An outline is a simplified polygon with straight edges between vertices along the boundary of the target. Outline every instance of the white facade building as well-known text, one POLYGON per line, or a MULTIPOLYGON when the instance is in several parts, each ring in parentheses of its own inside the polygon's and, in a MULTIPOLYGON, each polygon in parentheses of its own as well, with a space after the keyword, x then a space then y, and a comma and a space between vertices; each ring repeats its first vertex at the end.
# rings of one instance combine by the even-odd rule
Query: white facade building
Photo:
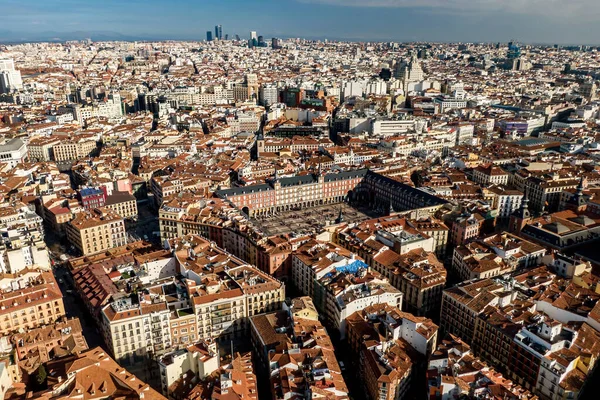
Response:
POLYGON ((389 284, 386 279, 375 279, 365 284, 361 283, 347 286, 342 292, 335 294, 330 291, 327 292, 327 299, 326 310, 327 318, 334 322, 340 333, 340 338, 345 338, 346 330, 346 318, 356 312, 374 304, 385 304, 402 309, 402 304, 403 294, 398 290, 389 284))
POLYGON ((164 354, 171 346, 171 337, 169 321, 170 311, 165 303, 147 304, 132 304, 130 297, 114 302, 104 307, 101 313, 101 329, 106 342, 114 357, 119 363, 132 364, 149 356, 164 354))
POLYGON ((21 76, 20 72, 14 68, 14 61, 11 59, 0 60, 0 93, 8 93, 17 90, 23 89, 23 85, 21 76))
POLYGON ((372 130, 373 136, 393 136, 398 134, 407 132, 415 128, 416 120, 410 119, 405 119, 383 120, 377 119, 372 122, 372 130))
POLYGON ((85 120, 89 118, 105 117, 106 118, 118 118, 123 115, 120 95, 118 93, 110 94, 106 101, 83 107, 79 105, 73 107, 73 118, 78 121, 80 125, 84 125, 85 120))
POLYGON ((168 388, 189 371, 197 378, 202 380, 219 368, 219 357, 217 349, 216 342, 211 341, 208 341, 189 346, 185 349, 178 350, 164 355, 158 362, 160 373, 162 390, 164 395, 168 396, 168 388))
POLYGON ((278 95, 278 90, 276 86, 270 85, 263 85, 260 90, 260 101, 263 106, 269 106, 275 104, 279 102, 278 95))
POLYGON ((4 139, 0 144, 0 162, 4 162, 9 164, 10 168, 14 168, 18 163, 22 163, 25 159, 27 155, 27 146, 21 139, 17 138, 11 139, 4 139))

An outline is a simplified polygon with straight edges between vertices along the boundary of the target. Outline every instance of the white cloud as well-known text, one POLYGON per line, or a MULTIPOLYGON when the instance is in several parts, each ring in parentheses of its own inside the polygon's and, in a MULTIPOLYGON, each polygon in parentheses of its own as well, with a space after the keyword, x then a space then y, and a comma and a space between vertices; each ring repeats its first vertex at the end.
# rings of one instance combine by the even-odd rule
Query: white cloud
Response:
POLYGON ((328 5, 352 7, 391 8, 423 8, 435 11, 469 13, 483 13, 487 14, 500 12, 534 16, 539 15, 558 17, 585 17, 586 19, 600 15, 600 1, 596 0, 296 0, 304 3, 323 4, 328 5))

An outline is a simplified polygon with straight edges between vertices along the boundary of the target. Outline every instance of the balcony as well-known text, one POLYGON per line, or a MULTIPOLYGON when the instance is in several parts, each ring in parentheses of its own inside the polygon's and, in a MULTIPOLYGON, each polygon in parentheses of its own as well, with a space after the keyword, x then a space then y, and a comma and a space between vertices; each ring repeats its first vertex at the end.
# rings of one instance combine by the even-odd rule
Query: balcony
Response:
POLYGON ((211 312, 226 310, 228 310, 231 308, 230 304, 221 304, 223 305, 216 306, 212 306, 210 309, 211 312))

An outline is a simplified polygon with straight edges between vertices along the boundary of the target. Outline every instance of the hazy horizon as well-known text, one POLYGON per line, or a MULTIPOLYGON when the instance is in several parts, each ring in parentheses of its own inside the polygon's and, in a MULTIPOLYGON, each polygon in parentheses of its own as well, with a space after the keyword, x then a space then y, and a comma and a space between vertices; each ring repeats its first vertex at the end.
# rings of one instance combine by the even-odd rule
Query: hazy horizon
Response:
POLYGON ((577 0, 567 3, 556 0, 422 0, 417 3, 403 0, 224 0, 220 2, 198 1, 191 4, 182 0, 173 0, 168 2, 132 0, 125 3, 115 0, 90 0, 83 2, 74 0, 32 1, 4 0, 2 7, 3 23, 0 33, 0 41, 9 42, 63 40, 74 40, 78 34, 92 33, 106 40, 205 40, 207 30, 214 31, 214 25, 223 25, 223 34, 245 38, 253 30, 266 37, 297 37, 351 41, 444 42, 506 42, 512 39, 531 44, 569 44, 596 45, 600 36, 600 2, 589 0, 577 0))

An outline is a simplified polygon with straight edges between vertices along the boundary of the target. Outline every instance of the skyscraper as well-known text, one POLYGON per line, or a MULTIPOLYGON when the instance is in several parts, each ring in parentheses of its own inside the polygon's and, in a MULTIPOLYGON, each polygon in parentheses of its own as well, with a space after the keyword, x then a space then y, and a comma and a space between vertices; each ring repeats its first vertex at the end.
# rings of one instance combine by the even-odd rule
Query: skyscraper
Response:
POLYGON ((213 40, 212 33, 211 31, 207 31, 206 35, 206 39, 207 41, 211 41, 213 40))
POLYGON ((23 85, 20 72, 14 68, 14 61, 11 59, 0 60, 0 93, 7 93, 16 90, 22 89, 23 85))
POLYGON ((251 31, 250 34, 250 39, 252 40, 256 40, 258 39, 257 34, 257 32, 255 31, 251 31))
POLYGON ((277 38, 272 38, 272 49, 279 49, 280 47, 279 43, 279 39, 277 38))
POLYGON ((517 43, 513 40, 514 41, 509 42, 508 47, 507 58, 510 59, 516 59, 520 57, 521 53, 520 47, 519 47, 517 43))
POLYGON ((222 40, 222 25, 216 25, 215 28, 215 39, 220 40, 222 40))

